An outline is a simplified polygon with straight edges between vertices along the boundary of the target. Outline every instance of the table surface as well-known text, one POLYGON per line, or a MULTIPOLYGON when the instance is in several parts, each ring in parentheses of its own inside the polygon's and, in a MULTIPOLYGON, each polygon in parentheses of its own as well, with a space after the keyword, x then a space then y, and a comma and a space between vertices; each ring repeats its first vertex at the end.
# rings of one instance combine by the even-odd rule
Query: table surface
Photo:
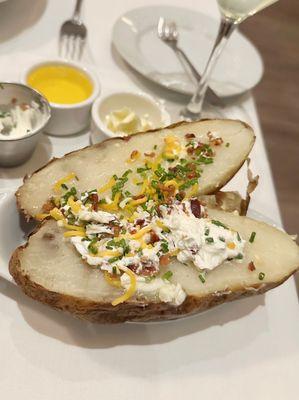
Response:
POLYGON ((298 171, 299 163, 299 137, 298 133, 299 119, 299 74, 298 70, 299 60, 298 44, 299 40, 299 4, 297 0, 283 0, 259 13, 253 18, 249 18, 241 27, 241 31, 245 33, 255 44, 262 53, 265 65, 265 73, 261 82, 253 91, 257 106, 267 150, 271 165, 284 225, 287 231, 291 233, 299 233, 299 174, 293 171, 298 171))
MULTIPOLYGON (((35 400, 56 398, 66 400, 106 398, 112 399, 173 399, 203 397, 210 399, 288 399, 296 397, 299 360, 299 332, 298 301, 294 281, 290 279, 287 283, 265 295, 246 299, 222 306, 198 316, 181 321, 147 325, 128 324, 113 326, 97 326, 81 322, 34 302, 23 295, 15 285, 0 279, 0 329, 1 355, 0 378, 1 398, 35 400)), ((38 55, 47 56, 56 52, 56 36, 61 22, 70 15, 73 1, 45 0, 10 0, 0 5, 0 71, 2 79, 16 78, 25 62, 38 55)), ((131 8, 148 4, 145 0, 116 0, 105 5, 95 0, 85 0, 84 17, 89 29, 90 45, 89 56, 96 64, 104 92, 116 87, 123 88, 139 88, 164 98, 173 114, 180 105, 180 99, 150 84, 132 72, 111 48, 110 35, 113 22, 123 12, 131 8)), ((253 99, 248 93, 240 99, 238 105, 239 115, 254 127, 258 139, 252 154, 252 168, 263 177, 250 206, 254 209, 280 224, 280 217, 268 162, 253 99)), ((23 167, 10 170, 0 169, 0 188, 17 186, 25 172, 30 172, 54 154, 59 155, 88 142, 88 134, 66 139, 44 137, 32 160, 23 167)), ((202 0, 186 0, 183 5, 216 16, 216 5, 202 0)), ((230 183, 229 188, 245 187, 245 169, 230 183)), ((181 1, 175 0, 171 4, 180 5, 181 1)), ((160 4, 158 0, 151 4, 160 4)))

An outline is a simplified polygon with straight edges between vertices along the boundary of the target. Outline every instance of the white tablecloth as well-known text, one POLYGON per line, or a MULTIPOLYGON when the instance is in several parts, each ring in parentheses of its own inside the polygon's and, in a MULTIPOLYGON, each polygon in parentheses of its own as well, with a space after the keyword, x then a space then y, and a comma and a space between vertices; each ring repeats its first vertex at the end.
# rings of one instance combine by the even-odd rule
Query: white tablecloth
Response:
MULTIPOLYGON (((293 278, 287 283, 264 296, 255 297, 228 304, 193 318, 172 323, 144 325, 95 326, 81 322, 34 302, 25 296, 12 284, 0 280, 0 398, 12 400, 21 398, 25 400, 140 399, 241 399, 289 399, 298 397, 299 341, 298 299, 293 278)), ((37 57, 47 57, 56 55, 57 35, 61 22, 71 15, 73 0, 9 0, 0 5, 0 80, 17 79, 24 65, 37 57)), ((88 26, 90 46, 86 59, 95 63, 104 92, 117 88, 139 88, 160 97, 165 95, 164 91, 136 76, 111 48, 111 29, 116 18, 128 9, 149 4, 144 0, 114 0, 110 1, 84 0, 84 18, 88 26)), ((267 158, 253 99, 249 94, 239 100, 240 116, 255 128, 257 140, 252 156, 252 168, 262 176, 251 205, 253 209, 280 224, 280 217, 267 158)), ((32 159, 25 166, 12 169, 0 169, 0 190, 17 186, 25 172, 30 172, 53 155, 58 156, 88 143, 89 138, 87 134, 70 138, 67 143, 64 139, 44 137, 32 159)), ((217 15, 216 3, 203 0, 186 0, 182 3, 174 0, 170 4, 193 8, 211 15, 217 15)), ((228 186, 236 189, 245 185, 244 169, 228 186)), ((173 115, 180 106, 173 95, 167 95, 166 103, 173 115)), ((155 0, 151 4, 161 3, 155 0)))

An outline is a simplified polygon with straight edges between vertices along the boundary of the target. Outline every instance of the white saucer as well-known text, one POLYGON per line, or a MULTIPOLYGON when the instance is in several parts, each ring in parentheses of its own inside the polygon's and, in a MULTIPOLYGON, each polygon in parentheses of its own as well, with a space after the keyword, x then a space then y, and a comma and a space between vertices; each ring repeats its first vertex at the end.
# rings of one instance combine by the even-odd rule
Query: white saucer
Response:
MULTIPOLYGON (((147 78, 169 89, 186 94, 193 94, 194 86, 185 73, 172 50, 158 39, 156 31, 159 17, 162 16, 177 23, 179 30, 179 44, 185 51, 199 71, 202 72, 206 63, 217 33, 219 21, 193 10, 168 6, 155 6, 134 9, 122 15, 116 22, 114 26, 112 40, 114 45, 122 57, 136 70, 147 78)), ((263 64, 260 54, 250 41, 238 32, 234 32, 218 62, 213 74, 210 86, 220 96, 224 97, 238 95, 254 87, 260 80, 263 74, 263 64)))

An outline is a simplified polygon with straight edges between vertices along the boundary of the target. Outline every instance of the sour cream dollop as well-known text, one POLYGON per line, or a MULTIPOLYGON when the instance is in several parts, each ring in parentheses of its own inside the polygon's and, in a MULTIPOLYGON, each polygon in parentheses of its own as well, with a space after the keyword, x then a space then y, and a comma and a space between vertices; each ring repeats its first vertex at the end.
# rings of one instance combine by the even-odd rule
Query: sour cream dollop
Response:
POLYGON ((41 112, 37 103, 33 101, 29 104, 21 103, 23 104, 18 104, 14 101, 7 105, 0 105, 0 140, 15 139, 25 136, 29 134, 34 130, 36 126, 40 125, 41 121, 43 120, 43 116, 41 112))

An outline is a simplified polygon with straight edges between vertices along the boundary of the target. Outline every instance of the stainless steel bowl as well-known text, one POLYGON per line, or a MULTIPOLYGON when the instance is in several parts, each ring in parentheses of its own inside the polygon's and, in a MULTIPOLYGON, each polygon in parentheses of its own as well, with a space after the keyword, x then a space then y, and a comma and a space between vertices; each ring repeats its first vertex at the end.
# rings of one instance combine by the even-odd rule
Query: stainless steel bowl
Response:
POLYGON ((4 82, 0 84, 0 106, 6 104, 11 104, 12 99, 16 99, 18 104, 25 103, 29 104, 33 101, 38 104, 43 117, 39 124, 28 134, 26 133, 21 137, 17 139, 0 139, 0 165, 3 166, 9 167, 18 165, 26 161, 32 154, 42 133, 42 131, 45 127, 50 117, 51 112, 48 101, 39 93, 35 90, 23 84, 4 82))

